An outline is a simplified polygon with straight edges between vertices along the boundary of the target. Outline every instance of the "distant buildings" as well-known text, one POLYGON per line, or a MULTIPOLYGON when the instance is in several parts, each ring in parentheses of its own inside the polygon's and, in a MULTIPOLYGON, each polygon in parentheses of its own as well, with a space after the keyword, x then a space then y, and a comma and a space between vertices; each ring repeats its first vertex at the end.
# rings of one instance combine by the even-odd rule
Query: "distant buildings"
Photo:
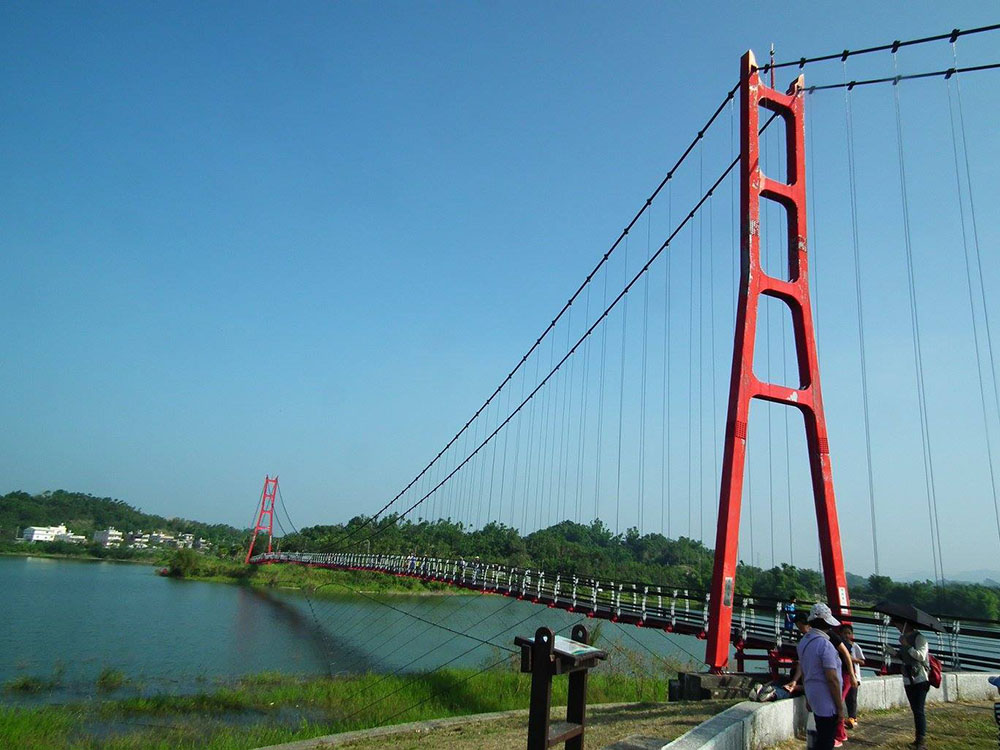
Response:
POLYGON ((61 524, 57 526, 43 527, 27 527, 22 534, 22 540, 29 542, 47 542, 60 541, 74 543, 81 543, 85 541, 85 537, 82 535, 74 534, 61 524))
MULTIPOLYGON (((106 548, 125 546, 132 549, 147 549, 151 547, 188 548, 207 550, 212 544, 203 538, 196 538, 192 533, 182 533, 175 535, 166 531, 144 532, 140 530, 124 534, 112 526, 106 529, 95 531, 92 538, 93 542, 106 548)), ((82 535, 74 534, 63 525, 48 527, 28 527, 23 531, 21 539, 28 543, 61 541, 75 543, 83 543, 87 539, 82 535)))
POLYGON ((95 531, 93 535, 93 541, 105 547, 118 546, 123 542, 124 538, 122 533, 113 527, 109 527, 108 529, 104 530, 95 531))

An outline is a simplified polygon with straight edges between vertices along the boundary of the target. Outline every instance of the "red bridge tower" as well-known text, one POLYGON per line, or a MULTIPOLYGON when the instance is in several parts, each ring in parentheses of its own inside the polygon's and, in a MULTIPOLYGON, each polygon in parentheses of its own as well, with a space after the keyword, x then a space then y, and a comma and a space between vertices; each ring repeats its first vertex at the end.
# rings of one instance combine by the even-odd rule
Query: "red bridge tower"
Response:
POLYGON ((253 531, 245 563, 250 561, 258 534, 263 531, 267 531, 268 539, 267 551, 269 554, 272 550, 273 524, 274 504, 278 486, 278 477, 271 478, 267 474, 262 492, 259 510, 255 527, 253 531))
POLYGON ((741 158, 740 162, 741 278, 721 481, 720 503, 711 594, 706 662, 713 672, 725 671, 728 663, 750 401, 756 398, 797 408, 804 420, 827 597, 834 613, 849 614, 849 602, 834 495, 828 438, 820 387, 818 361, 809 296, 807 244, 803 77, 799 75, 785 95, 762 84, 753 54, 748 51, 741 60, 741 158), (758 380, 753 371, 756 326, 761 294, 783 301, 791 312, 799 387, 792 388, 758 380), (760 198, 775 201, 785 209, 788 232, 788 281, 766 275, 760 259, 760 198), (775 112, 785 123, 787 182, 775 180, 763 174, 759 159, 759 107, 775 112))

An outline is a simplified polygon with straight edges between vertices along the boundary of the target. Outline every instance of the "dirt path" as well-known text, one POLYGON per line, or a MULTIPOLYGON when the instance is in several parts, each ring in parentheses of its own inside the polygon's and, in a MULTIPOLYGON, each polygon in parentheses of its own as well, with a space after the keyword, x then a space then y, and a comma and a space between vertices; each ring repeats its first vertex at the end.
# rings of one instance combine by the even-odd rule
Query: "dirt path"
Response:
MULTIPOLYGON (((928 704, 928 750, 998 750, 997 726, 993 720, 993 703, 928 704)), ((868 748, 882 748, 888 750, 903 750, 914 740, 913 715, 907 710, 869 712, 859 715, 859 725, 849 732, 849 740, 844 746, 845 750, 868 748)), ((805 747, 805 741, 797 740, 783 743, 774 750, 800 750, 805 747)))

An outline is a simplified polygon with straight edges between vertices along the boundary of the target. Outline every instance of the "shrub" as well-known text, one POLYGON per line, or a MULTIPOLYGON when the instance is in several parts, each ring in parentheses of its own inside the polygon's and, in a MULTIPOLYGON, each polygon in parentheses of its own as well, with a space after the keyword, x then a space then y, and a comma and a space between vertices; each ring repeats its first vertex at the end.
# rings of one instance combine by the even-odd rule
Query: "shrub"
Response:
POLYGON ((99 692, 111 692, 121 688, 125 681, 125 676, 120 670, 104 667, 100 673, 96 681, 96 686, 99 692))
POLYGON ((181 548, 174 551, 170 557, 168 564, 168 574, 173 577, 181 578, 190 576, 197 570, 199 563, 199 555, 194 550, 186 548, 181 548))

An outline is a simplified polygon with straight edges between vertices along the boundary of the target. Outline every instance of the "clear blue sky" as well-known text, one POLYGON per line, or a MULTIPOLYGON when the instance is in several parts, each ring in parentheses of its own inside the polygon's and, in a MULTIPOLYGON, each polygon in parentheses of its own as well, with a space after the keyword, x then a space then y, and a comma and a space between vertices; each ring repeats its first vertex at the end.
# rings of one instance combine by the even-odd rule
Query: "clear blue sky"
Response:
MULTIPOLYGON (((484 400, 599 258, 737 77, 739 56, 748 47, 786 59, 997 22, 995 3, 829 4, 792 13, 786 4, 596 3, 7 3, 0 12, 0 150, 0 272, 6 287, 0 318, 0 491, 63 488, 119 497, 148 511, 246 525, 266 473, 278 473, 296 524, 331 523, 377 509, 415 474, 484 400)), ((956 204, 944 83, 903 85, 921 311, 947 572, 1000 567, 984 451, 958 226, 934 221, 938 188, 956 204)), ((927 516, 921 485, 907 486, 919 450, 902 257, 891 89, 857 92, 859 184, 873 330, 869 347, 883 568, 898 575, 932 570, 922 546, 927 516)), ((871 538, 857 387, 857 352, 844 165, 842 93, 811 97, 818 207, 815 243, 824 378, 849 569, 871 572, 871 538)), ((963 80, 987 294, 997 283, 997 225, 998 73, 963 80)), ((729 276, 717 275, 719 436, 728 377, 729 276)), ((948 67, 951 48, 940 45, 899 59, 904 72, 948 67)), ((963 63, 996 62, 996 35, 958 43, 963 63)), ((728 115, 702 156, 707 172, 729 156, 728 115)), ((718 477, 710 463, 702 470, 710 534, 718 477)), ((892 74, 886 55, 850 67, 851 76, 892 74)), ((767 528, 757 504, 755 561, 769 564, 767 528)), ((843 74, 838 64, 806 70, 809 83, 837 82, 843 74)), ((816 561, 807 525, 795 562, 816 561)), ((711 226, 729 232, 728 204, 719 202, 711 226)), ((785 541, 776 559, 788 559, 788 513, 778 514, 785 541)), ((661 211, 650 230, 655 247, 668 226, 661 211)), ((648 413, 659 415, 661 396, 650 383, 648 413)), ((626 501, 625 526, 636 522, 635 501, 626 501)), ((659 510, 646 516, 644 530, 658 530, 659 510)), ((688 326, 686 302, 677 302, 680 325, 688 326)))

